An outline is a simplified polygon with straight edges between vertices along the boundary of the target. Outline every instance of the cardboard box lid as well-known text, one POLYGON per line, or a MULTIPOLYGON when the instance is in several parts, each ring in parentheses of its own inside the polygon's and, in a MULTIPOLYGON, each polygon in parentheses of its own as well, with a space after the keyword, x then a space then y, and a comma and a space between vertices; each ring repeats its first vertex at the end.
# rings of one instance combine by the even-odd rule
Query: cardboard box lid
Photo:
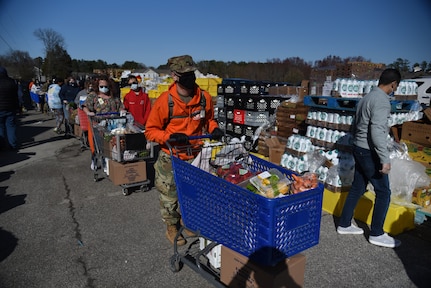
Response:
POLYGON ((269 137, 271 138, 266 138, 265 141, 266 145, 270 148, 280 148, 285 145, 280 143, 279 139, 276 137, 269 137))
POLYGON ((426 118, 430 121, 431 121, 431 108, 429 107, 427 108, 423 111, 423 112, 426 118))
POLYGON ((431 124, 427 124, 418 122, 408 121, 409 122, 404 122, 402 125, 402 132, 401 139, 404 140, 408 140, 415 143, 423 145, 427 147, 431 147, 431 124))

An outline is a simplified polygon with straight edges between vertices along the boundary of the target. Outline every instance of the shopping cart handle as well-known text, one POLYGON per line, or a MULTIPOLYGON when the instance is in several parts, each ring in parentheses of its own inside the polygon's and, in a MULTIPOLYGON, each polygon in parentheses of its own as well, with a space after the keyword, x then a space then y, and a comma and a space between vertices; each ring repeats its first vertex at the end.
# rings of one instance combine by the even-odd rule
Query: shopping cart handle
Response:
MULTIPOLYGON (((201 135, 189 136, 188 139, 190 140, 194 140, 207 138, 211 138, 211 135, 209 134, 204 134, 206 135, 201 135)), ((170 155, 173 155, 173 149, 172 151, 173 146, 172 146, 171 142, 175 142, 169 139, 166 142, 166 144, 170 152, 170 155)))
POLYGON ((99 113, 94 115, 97 116, 103 116, 114 115, 118 115, 121 113, 117 112, 106 112, 104 113, 99 113))
POLYGON ((203 139, 208 138, 212 138, 211 134, 206 134, 204 135, 199 135, 193 136, 189 136, 189 140, 203 139))

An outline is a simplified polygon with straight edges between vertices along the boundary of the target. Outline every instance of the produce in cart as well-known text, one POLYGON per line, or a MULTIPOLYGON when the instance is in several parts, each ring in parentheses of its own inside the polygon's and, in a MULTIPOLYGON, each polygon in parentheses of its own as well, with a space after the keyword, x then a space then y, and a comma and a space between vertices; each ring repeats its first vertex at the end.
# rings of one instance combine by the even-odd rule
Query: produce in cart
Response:
POLYGON ((294 174, 291 175, 294 181, 293 182, 291 186, 292 193, 295 194, 312 189, 318 187, 318 177, 316 173, 307 172, 302 175, 303 176, 298 176, 294 174))
POLYGON ((233 183, 234 184, 238 184, 247 180, 253 176, 254 176, 254 174, 246 168, 243 164, 238 162, 234 162, 234 163, 226 165, 221 166, 218 168, 216 172, 217 176, 222 178, 229 182, 233 183))
POLYGON ((260 194, 268 198, 274 198, 280 196, 280 194, 285 195, 289 195, 291 181, 278 170, 274 168, 267 171, 262 172, 250 179, 251 186, 247 186, 248 189, 254 191, 253 186, 257 190, 258 194, 260 194))

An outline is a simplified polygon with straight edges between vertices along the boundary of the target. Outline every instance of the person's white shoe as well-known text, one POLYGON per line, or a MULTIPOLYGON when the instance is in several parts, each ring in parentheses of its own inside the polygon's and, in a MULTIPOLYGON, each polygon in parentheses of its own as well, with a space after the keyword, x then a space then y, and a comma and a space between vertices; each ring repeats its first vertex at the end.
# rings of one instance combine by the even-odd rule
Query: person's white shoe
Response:
POLYGON ((383 247, 391 248, 395 248, 401 245, 401 241, 390 236, 386 233, 383 234, 379 236, 369 236, 369 242, 372 244, 383 247))
POLYGON ((348 227, 344 227, 338 226, 337 229, 337 233, 339 234, 346 235, 350 234, 355 235, 359 235, 364 233, 364 231, 363 229, 356 226, 352 224, 348 227))

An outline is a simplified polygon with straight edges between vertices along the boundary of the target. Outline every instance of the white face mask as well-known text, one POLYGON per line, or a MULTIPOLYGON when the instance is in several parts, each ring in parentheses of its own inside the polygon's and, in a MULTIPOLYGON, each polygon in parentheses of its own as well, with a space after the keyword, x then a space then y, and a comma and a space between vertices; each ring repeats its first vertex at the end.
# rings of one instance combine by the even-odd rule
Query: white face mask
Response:
POLYGON ((106 94, 107 93, 109 92, 109 88, 105 87, 99 87, 99 91, 106 94))
POLYGON ((138 88, 138 84, 131 84, 131 89, 133 90, 137 90, 138 88))

